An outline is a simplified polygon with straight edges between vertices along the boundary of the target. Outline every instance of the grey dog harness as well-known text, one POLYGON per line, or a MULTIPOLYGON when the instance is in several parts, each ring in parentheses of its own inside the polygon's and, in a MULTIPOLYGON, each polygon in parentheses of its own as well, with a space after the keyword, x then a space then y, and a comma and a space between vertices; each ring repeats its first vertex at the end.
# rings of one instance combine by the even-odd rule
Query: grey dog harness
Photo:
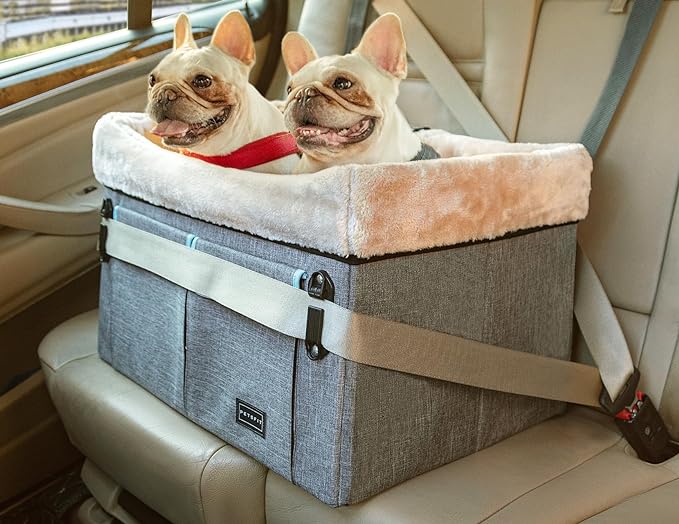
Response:
POLYGON ((411 159, 411 161, 416 161, 423 160, 436 159, 441 158, 437 151, 427 144, 425 143, 421 143, 421 147, 419 151, 416 156, 411 159))

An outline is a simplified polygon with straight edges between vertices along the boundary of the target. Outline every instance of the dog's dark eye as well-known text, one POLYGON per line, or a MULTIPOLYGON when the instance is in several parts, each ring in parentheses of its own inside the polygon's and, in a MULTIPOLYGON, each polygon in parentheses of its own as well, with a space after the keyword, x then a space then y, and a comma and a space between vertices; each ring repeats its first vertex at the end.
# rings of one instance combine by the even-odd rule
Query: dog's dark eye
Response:
POLYGON ((193 80, 192 82, 193 86, 197 88, 202 89, 209 87, 212 83, 212 79, 204 75, 197 75, 193 80))
POLYGON ((334 80, 333 87, 334 89, 343 90, 349 89, 353 84, 350 80, 344 77, 338 77, 334 80))
POLYGON ((150 87, 153 87, 156 83, 156 79, 154 75, 152 74, 150 74, 148 78, 148 83, 150 87))
POLYGON ((290 94, 292 90, 292 86, 290 85, 288 85, 287 88, 287 93, 290 94))

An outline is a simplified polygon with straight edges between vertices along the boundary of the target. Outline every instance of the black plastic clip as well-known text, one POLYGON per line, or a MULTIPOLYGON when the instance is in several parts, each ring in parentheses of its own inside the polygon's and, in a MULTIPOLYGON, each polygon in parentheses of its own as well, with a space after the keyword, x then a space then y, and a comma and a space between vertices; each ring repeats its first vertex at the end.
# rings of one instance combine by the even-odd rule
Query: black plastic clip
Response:
POLYGON ((615 422, 625 438, 641 460, 653 464, 657 464, 669 459, 679 452, 679 447, 672 441, 665 423, 649 397, 641 392, 637 392, 635 402, 618 413, 615 417, 615 422))
POLYGON ((326 271, 319 271, 313 273, 308 283, 307 290, 309 296, 319 299, 324 300, 334 301, 335 289, 334 284, 329 275, 326 271))
POLYGON ((100 216, 103 218, 110 219, 113 217, 114 207, 111 199, 103 199, 101 210, 100 208, 100 216))
POLYGON ((321 343, 323 326, 324 310, 320 308, 309 306, 308 309, 305 344, 308 358, 312 360, 319 360, 325 357, 328 352, 321 343))
POLYGON ((107 254, 106 249, 106 244, 107 234, 108 230, 106 226, 102 224, 99 229, 98 243, 97 247, 99 255, 99 261, 102 263, 110 261, 110 255, 107 254))
POLYGON ((612 400, 604 387, 600 396, 600 403, 604 410, 614 418, 616 424, 627 441, 641 460, 654 464, 660 463, 674 456, 679 450, 676 444, 672 441, 666 426, 660 415, 649 397, 637 389, 640 378, 639 370, 635 368, 616 399, 612 400))
MULTIPOLYGON (((106 243, 108 230, 104 224, 100 224, 98 243, 97 247, 99 254, 99 260, 101 263, 108 262, 110 258, 106 251, 106 243)), ((104 219, 111 219, 113 216, 113 204, 111 199, 104 199, 100 211, 100 216, 104 219)))
MULTIPOLYGON (((308 358, 312 360, 320 360, 328 354, 328 350, 322 346, 322 337, 324 314, 324 309, 313 306, 308 307, 305 343, 308 358)), ((335 289, 334 284, 326 271, 319 271, 312 274, 307 285, 307 291, 310 296, 316 299, 334 301, 335 289)))

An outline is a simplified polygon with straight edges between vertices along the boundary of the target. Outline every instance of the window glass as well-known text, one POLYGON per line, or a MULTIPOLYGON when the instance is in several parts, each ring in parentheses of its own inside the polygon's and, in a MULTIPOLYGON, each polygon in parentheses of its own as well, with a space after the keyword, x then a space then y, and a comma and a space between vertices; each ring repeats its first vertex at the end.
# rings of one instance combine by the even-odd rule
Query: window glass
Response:
POLYGON ((11 58, 126 27, 127 15, 125 0, 0 0, 0 60, 11 58))
MULTIPOLYGON (((12 58, 104 33, 125 28, 127 20, 127 0, 0 0, 0 60, 12 58)), ((205 6, 215 0, 153 0, 153 20, 184 11, 188 12, 205 6)))
MULTIPOLYGON (((127 0, 0 0, 0 67, 6 66, 5 71, 15 71, 4 77, 0 73, 0 109, 69 83, 120 65, 129 63, 173 47, 171 26, 135 39, 133 35, 110 36, 112 43, 99 47, 98 43, 89 47, 83 39, 126 28, 127 24, 127 0), (29 69, 12 69, 13 64, 23 63, 21 57, 31 61, 29 54, 77 41, 82 40, 82 51, 68 51, 66 59, 60 57, 57 63, 46 61, 29 69)), ((196 0, 192 2, 173 0, 153 0, 153 15, 155 19, 203 8, 211 4, 220 3, 213 0, 196 0)), ((199 39, 210 35, 209 31, 204 28, 194 28, 194 38, 199 39)))
MULTIPOLYGON (((172 48, 172 33, 166 33, 159 35, 154 35, 115 45, 103 50, 90 52, 62 62, 55 68, 50 65, 35 69, 6 78, 0 78, 0 109, 7 107, 19 102, 69 83, 95 74, 117 66, 130 63, 145 57, 172 48)), ((210 33, 204 30, 194 30, 194 39, 208 37, 210 33)))
POLYGON ((153 6, 152 17, 154 20, 160 18, 176 14, 182 12, 188 12, 205 6, 205 4, 215 3, 215 0, 198 0, 188 1, 166 0, 153 0, 152 4, 153 6))

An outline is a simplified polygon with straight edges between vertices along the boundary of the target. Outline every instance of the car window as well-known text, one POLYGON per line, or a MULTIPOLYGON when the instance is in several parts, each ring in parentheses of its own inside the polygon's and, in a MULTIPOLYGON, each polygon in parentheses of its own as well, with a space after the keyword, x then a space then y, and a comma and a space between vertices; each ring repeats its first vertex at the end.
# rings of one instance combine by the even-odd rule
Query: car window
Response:
POLYGON ((152 17, 155 20, 163 17, 177 14, 181 12, 189 12, 198 8, 207 3, 213 3, 215 0, 198 0, 188 1, 166 0, 153 0, 152 5, 153 6, 152 17))
MULTIPOLYGON (((88 0, 7 0, 0 4, 0 60, 10 59, 109 32, 126 28, 127 24, 127 0, 98 1, 88 0)), ((191 2, 172 0, 154 0, 152 16, 153 20, 179 13, 192 11, 215 0, 195 0, 191 2)))
POLYGON ((59 1, 33 0, 25 1, 9 0, 2 3, 0 26, 0 60, 13 58, 126 27, 127 10, 123 2, 110 3, 86 1, 59 1))
MULTIPOLYGON (((142 31, 128 31, 127 0, 3 0, 0 4, 0 109, 85 78, 171 48, 173 19, 177 13, 209 9, 213 6, 220 12, 228 5, 241 6, 234 1, 195 0, 191 2, 174 0, 154 0, 152 6, 153 25, 142 31)), ((194 29, 194 38, 199 39, 209 35, 211 30, 197 25, 194 29)))

